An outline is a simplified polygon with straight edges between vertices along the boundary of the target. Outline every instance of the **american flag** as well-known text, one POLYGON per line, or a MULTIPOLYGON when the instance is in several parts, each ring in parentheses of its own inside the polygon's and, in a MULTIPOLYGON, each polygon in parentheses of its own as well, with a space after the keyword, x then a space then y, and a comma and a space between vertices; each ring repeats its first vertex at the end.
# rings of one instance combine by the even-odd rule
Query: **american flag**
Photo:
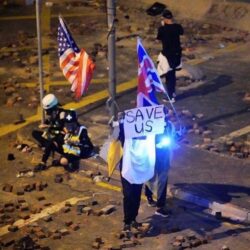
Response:
POLYGON ((137 40, 138 68, 138 78, 137 99, 137 107, 149 106, 153 105, 157 105, 159 104, 157 99, 155 95, 155 91, 162 92, 166 92, 161 81, 160 77, 159 77, 153 62, 147 53, 142 44, 139 38, 137 40))
POLYGON ((92 78, 93 72, 95 68, 95 65, 84 49, 79 49, 62 18, 59 16, 58 37, 58 47, 59 63, 64 75, 68 81, 72 84, 71 91, 75 92, 75 96, 78 100, 87 90, 89 85, 92 78))

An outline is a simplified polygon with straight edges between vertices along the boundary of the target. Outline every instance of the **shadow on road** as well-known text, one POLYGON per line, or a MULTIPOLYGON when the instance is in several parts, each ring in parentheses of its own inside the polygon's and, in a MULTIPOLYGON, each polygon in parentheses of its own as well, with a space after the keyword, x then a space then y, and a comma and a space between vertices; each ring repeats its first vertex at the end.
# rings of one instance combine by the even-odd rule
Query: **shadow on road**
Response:
POLYGON ((211 94, 209 93, 215 92, 224 87, 228 85, 232 84, 232 77, 228 75, 221 75, 216 78, 217 79, 212 80, 212 83, 206 83, 203 85, 195 89, 192 89, 181 94, 176 98, 179 100, 184 99, 193 96, 197 96, 211 94))
MULTIPOLYGON (((232 201, 234 199, 238 199, 250 196, 250 187, 241 186, 235 185, 220 184, 198 183, 177 183, 179 184, 175 184, 175 186, 187 192, 190 192, 196 194, 201 197, 207 197, 207 198, 220 203, 228 203, 232 201)), ((243 203, 242 206, 244 206, 243 203)))

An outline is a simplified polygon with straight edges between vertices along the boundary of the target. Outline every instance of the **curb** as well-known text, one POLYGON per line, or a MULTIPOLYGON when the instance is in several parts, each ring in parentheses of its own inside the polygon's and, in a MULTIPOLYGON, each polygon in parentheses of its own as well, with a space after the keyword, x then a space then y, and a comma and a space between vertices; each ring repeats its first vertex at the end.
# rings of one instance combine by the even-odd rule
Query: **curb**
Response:
MULTIPOLYGON (((211 210, 211 214, 215 216, 219 213, 220 217, 228 218, 234 221, 245 222, 250 222, 250 210, 234 205, 230 203, 221 203, 198 196, 192 193, 186 192, 181 189, 176 187, 173 185, 168 185, 167 194, 171 197, 173 197, 199 206, 211 210)), ((84 167, 88 169, 97 170, 107 173, 107 166, 103 163, 100 162, 96 159, 88 159, 81 161, 84 163, 84 167)), ((120 178, 119 170, 115 170, 113 176, 120 178)))

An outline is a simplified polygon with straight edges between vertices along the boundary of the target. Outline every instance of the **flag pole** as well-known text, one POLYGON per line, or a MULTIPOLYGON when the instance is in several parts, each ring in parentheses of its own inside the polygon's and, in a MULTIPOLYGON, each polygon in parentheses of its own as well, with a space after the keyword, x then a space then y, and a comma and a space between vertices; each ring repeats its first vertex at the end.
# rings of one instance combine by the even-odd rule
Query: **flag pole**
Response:
POLYGON ((116 55, 115 44, 115 7, 116 9, 115 2, 117 0, 107 0, 107 11, 108 31, 108 55, 109 75, 109 90, 111 103, 110 104, 110 115, 115 119, 113 120, 117 120, 117 109, 115 104, 116 92, 116 70, 115 59, 116 55))
POLYGON ((42 109, 41 116, 41 123, 43 124, 45 120, 45 115, 44 111, 42 107, 42 100, 44 95, 43 73, 42 53, 42 48, 41 35, 41 31, 40 26, 41 28, 40 22, 41 24, 40 18, 40 14, 41 10, 40 6, 41 6, 40 2, 41 2, 40 0, 36 0, 36 20, 37 32, 38 50, 38 61, 39 77, 39 81, 40 99, 40 104, 42 109))

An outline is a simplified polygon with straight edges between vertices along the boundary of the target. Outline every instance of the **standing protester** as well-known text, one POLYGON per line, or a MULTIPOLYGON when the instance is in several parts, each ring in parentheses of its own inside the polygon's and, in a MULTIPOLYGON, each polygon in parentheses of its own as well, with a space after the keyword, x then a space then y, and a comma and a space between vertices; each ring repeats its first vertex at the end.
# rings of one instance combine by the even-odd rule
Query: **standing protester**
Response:
POLYGON ((120 119, 119 126, 115 127, 114 130, 119 128, 119 133, 112 133, 118 135, 118 139, 120 140, 123 148, 123 156, 120 162, 121 181, 122 185, 123 197, 124 223, 123 232, 130 232, 131 228, 135 228, 137 229, 142 225, 136 221, 140 205, 141 197, 141 193, 143 184, 150 179, 153 175, 153 171, 149 170, 154 168, 155 157, 155 153, 151 150, 154 143, 154 135, 150 136, 145 136, 137 138, 125 138, 124 134, 124 130, 123 121, 120 119))
POLYGON ((163 13, 163 24, 158 30, 157 39, 161 41, 162 43, 162 53, 167 59, 167 63, 168 61, 169 68, 168 72, 165 72, 167 89, 168 94, 172 103, 176 102, 175 101, 176 93, 175 95, 176 75, 176 70, 180 69, 181 61, 181 57, 182 51, 180 41, 180 37, 184 32, 183 28, 180 24, 174 23, 173 18, 171 11, 167 10, 166 9, 163 13))
POLYGON ((35 165, 34 171, 41 171, 46 169, 47 167, 46 163, 51 153, 55 151, 62 152, 62 147, 64 140, 64 134, 63 130, 64 126, 65 110, 61 108, 57 98, 54 94, 47 94, 42 100, 42 106, 46 113, 47 118, 44 124, 40 124, 39 128, 45 131, 34 130, 31 135, 37 140, 40 146, 44 148, 44 152, 40 163, 36 167, 35 165))
POLYGON ((166 208, 167 185, 168 179, 168 172, 170 168, 170 152, 174 139, 174 129, 173 125, 169 122, 167 122, 164 133, 156 135, 155 142, 156 157, 154 177, 147 182, 145 186, 145 195, 147 198, 149 206, 157 207, 155 214, 164 217, 168 217, 169 215, 166 208), (153 190, 156 195, 158 201, 154 201, 153 196, 153 190))

